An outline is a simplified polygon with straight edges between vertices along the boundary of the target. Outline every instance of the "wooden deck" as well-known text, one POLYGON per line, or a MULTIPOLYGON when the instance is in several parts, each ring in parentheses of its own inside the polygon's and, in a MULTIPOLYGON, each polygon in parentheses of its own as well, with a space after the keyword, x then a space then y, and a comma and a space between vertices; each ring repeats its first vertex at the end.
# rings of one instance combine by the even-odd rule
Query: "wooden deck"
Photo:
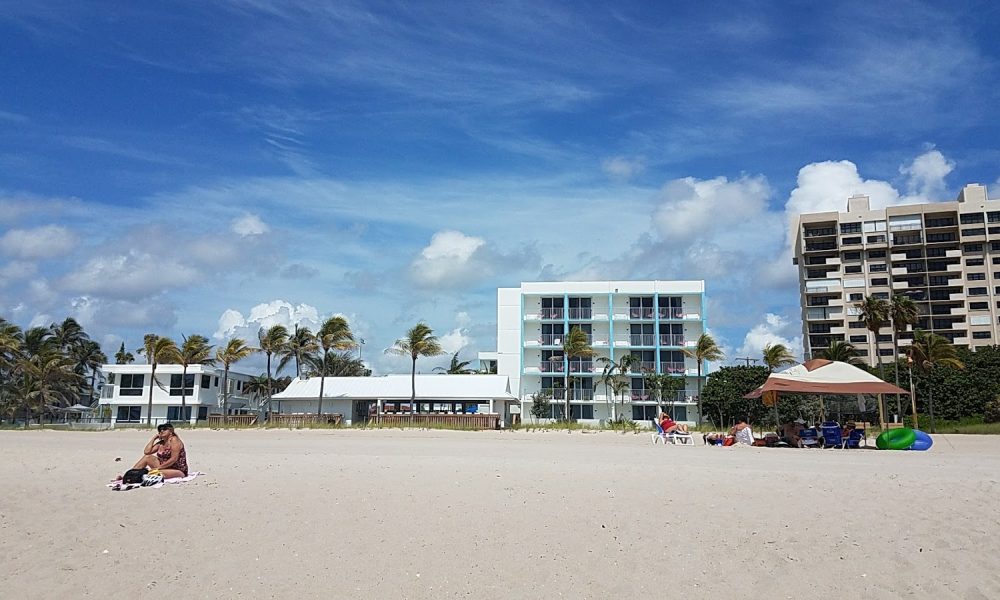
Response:
POLYGON ((266 425, 270 426, 296 428, 317 425, 329 425, 338 426, 343 423, 343 414, 331 413, 322 415, 312 414, 270 414, 266 425))
POLYGON ((258 415, 230 415, 228 418, 223 415, 210 415, 207 420, 210 427, 249 427, 257 424, 258 415))
POLYGON ((374 426, 393 427, 410 427, 433 426, 461 429, 476 430, 490 430, 499 428, 499 414, 427 414, 417 413, 415 414, 382 414, 375 419, 374 426))

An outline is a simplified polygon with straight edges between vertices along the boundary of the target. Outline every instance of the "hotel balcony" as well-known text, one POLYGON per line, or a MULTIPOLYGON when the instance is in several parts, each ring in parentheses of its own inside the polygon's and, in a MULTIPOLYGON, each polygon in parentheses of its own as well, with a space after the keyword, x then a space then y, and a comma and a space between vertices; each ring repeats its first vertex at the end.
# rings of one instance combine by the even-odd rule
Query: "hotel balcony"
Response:
POLYGON ((569 362, 569 369, 570 373, 583 374, 587 374, 601 371, 593 361, 583 361, 573 360, 569 362))
POLYGON ((542 373, 564 373, 565 371, 564 361, 560 360, 552 360, 548 361, 541 361, 537 370, 542 373))
POLYGON ((565 312, 563 308, 542 308, 540 312, 540 316, 541 320, 564 320, 565 312))
POLYGON ((950 272, 962 272, 964 268, 961 263, 951 263, 953 264, 948 264, 946 270, 950 272))
MULTIPOLYGON (((636 347, 654 347, 656 344, 656 334, 629 334, 626 339, 629 346, 636 347)), ((616 344, 617 346, 617 339, 616 344)))
POLYGON ((904 275, 908 273, 909 271, 907 267, 893 267, 891 270, 891 274, 894 275, 904 275))
POLYGON ((659 334, 659 345, 664 346, 681 347, 685 346, 684 336, 681 334, 659 334))
POLYGON ((959 249, 954 249, 950 250, 947 250, 945 256, 951 258, 957 258, 962 256, 962 251, 959 249))
POLYGON ((641 361, 636 363, 629 369, 629 373, 635 375, 640 375, 647 372, 654 372, 656 367, 655 361, 641 361))
POLYGON ((661 372, 668 374, 679 374, 684 375, 689 374, 688 371, 693 370, 696 374, 697 369, 687 369, 687 368, 684 362, 661 362, 661 372))
POLYGON ((592 308, 568 308, 568 316, 569 320, 591 320, 593 317, 593 312, 592 308))
POLYGON ((892 281, 892 287, 895 291, 895 289, 908 289, 909 285, 908 281, 903 281, 892 281))
POLYGON ((970 338, 966 336, 959 336, 952 339, 954 340, 951 342, 956 345, 968 345, 970 341, 970 338))
POLYGON ((660 307, 658 310, 658 315, 660 320, 683 319, 683 309, 675 307, 660 307))
POLYGON ((963 301, 967 299, 965 292, 957 292, 949 294, 949 300, 956 301, 960 300, 963 301))
POLYGON ((541 346, 556 347, 562 347, 564 336, 563 334, 542 334, 537 341, 541 346))
POLYGON ((654 309, 651 307, 647 308, 629 308, 629 318, 633 320, 654 320, 654 309))
POLYGON ((968 309, 964 305, 960 307, 955 307, 950 310, 950 315, 961 316, 968 314, 968 309))

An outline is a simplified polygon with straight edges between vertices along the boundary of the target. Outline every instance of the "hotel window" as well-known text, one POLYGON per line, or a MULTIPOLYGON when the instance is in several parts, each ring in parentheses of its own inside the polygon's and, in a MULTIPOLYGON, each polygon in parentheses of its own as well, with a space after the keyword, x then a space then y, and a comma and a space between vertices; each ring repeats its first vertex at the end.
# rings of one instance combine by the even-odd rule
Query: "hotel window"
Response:
POLYGON ((988 310, 988 302, 971 302, 969 306, 970 310, 988 310))
POLYGON ((982 213, 969 213, 960 215, 960 220, 961 224, 969 224, 984 223, 984 217, 982 213))
POLYGON ((862 237, 850 237, 848 238, 844 238, 842 242, 845 245, 862 245, 862 237))
POLYGON ((877 342, 881 343, 890 342, 892 341, 892 337, 891 334, 882 334, 877 336, 877 342))
POLYGON ((969 258, 971 259, 966 259, 965 264, 967 266, 984 266, 984 258, 969 258))
POLYGON ((886 237, 883 233, 883 235, 877 235, 867 236, 867 243, 871 244, 878 243, 886 243, 886 237))
POLYGON ((991 339, 991 331, 976 331, 972 333, 973 339, 991 339))
POLYGON ((169 396, 188 396, 193 395, 195 374, 189 374, 185 376, 180 374, 171 374, 169 396), (182 391, 181 382, 182 376, 184 379, 184 385, 182 391))
POLYGON ((889 293, 887 292, 875 292, 871 294, 873 295, 871 296, 875 298, 888 300, 889 298, 889 293))
POLYGON ((1000 211, 993 211, 991 212, 987 212, 987 221, 990 223, 1000 223, 1000 211))
POLYGON ((850 343, 863 343, 867 341, 867 335, 851 335, 849 339, 850 343))
POLYGON ((869 260, 870 259, 886 258, 886 250, 870 250, 868 253, 869 260))
POLYGON ((866 327, 866 324, 863 322, 857 321, 853 321, 849 323, 849 328, 858 329, 862 329, 866 327))
POLYGON ((887 286, 888 284, 888 279, 886 278, 875 278, 871 280, 871 285, 874 286, 887 286))
POLYGON ((996 256, 991 259, 992 264, 996 265, 1000 264, 1000 256, 996 256))
POLYGON ((879 349, 878 351, 878 355, 881 356, 891 356, 894 354, 894 350, 891 348, 887 348, 885 349, 879 349))
POLYGON ((141 396, 144 383, 144 375, 140 374, 121 374, 120 377, 119 396, 141 396))
POLYGON ((192 407, 188 406, 183 407, 179 406, 167 406, 167 421, 189 421, 191 417, 192 407))
POLYGON ((120 422, 139 422, 141 419, 141 406, 118 406, 117 411, 116 420, 120 422))
POLYGON ((209 389, 211 386, 211 376, 204 373, 201 377, 201 388, 205 389, 209 389))
POLYGON ((840 230, 841 234, 857 233, 861 233, 862 227, 862 223, 844 223, 840 225, 840 230))
POLYGON ((968 243, 963 245, 964 252, 983 252, 983 243, 968 243))
POLYGON ((968 289, 968 296, 979 296, 987 294, 987 287, 973 287, 968 289))
POLYGON ((887 268, 887 264, 869 264, 869 272, 875 273, 876 272, 886 272, 887 268))
POLYGON ((985 228, 968 228, 962 230, 962 236, 969 236, 986 235, 986 231, 985 228))
POLYGON ((844 272, 849 274, 860 273, 862 272, 862 267, 859 265, 850 265, 844 267, 844 272))
POLYGON ((852 301, 862 301, 863 299, 863 294, 857 293, 853 293, 849 295, 849 300, 852 301))
POLYGON ((1000 234, 1000 227, 994 226, 992 226, 988 228, 988 230, 989 234, 993 235, 1000 234))
POLYGON ((996 241, 992 242, 991 241, 990 248, 992 252, 996 252, 1000 251, 1000 242, 994 242, 996 241))
MULTIPOLYGON (((945 257, 947 250, 946 248, 927 248, 927 258, 945 257)), ((920 257, 910 257, 908 254, 907 258, 918 258, 920 257)))
POLYGON ((861 260, 861 252, 856 251, 854 252, 843 252, 843 260, 861 260))
POLYGON ((219 379, 217 375, 214 379, 214 387, 219 387, 219 379))
POLYGON ((984 273, 967 273, 966 279, 970 281, 978 281, 985 280, 986 278, 984 273))

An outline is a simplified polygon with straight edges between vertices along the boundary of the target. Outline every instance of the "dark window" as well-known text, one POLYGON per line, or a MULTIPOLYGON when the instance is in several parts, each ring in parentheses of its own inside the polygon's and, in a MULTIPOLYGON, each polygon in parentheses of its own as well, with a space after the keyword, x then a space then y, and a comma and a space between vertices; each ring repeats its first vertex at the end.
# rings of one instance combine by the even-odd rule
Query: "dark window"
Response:
POLYGON ((204 373, 201 377, 201 388, 205 389, 209 389, 211 386, 211 376, 204 373))
POLYGON ((993 278, 996 279, 1000 279, 1000 272, 994 272, 993 274, 993 278))
POLYGON ((861 223, 841 223, 840 226, 840 230, 842 234, 855 233, 861 233, 862 226, 861 223))
POLYGON ((987 212, 987 221, 990 223, 1000 223, 1000 211, 993 211, 991 212, 987 212))
POLYGON ((966 259, 965 264, 967 266, 984 266, 984 258, 969 258, 971 259, 966 259))
POLYGON ((979 296, 987 294, 987 287, 974 287, 972 288, 968 288, 968 296, 979 296))
POLYGON ((852 265, 850 266, 845 266, 844 269, 845 273, 861 273, 863 268, 859 265, 852 265))
POLYGON ((167 406, 167 421, 189 421, 191 416, 192 408, 191 406, 185 406, 183 412, 181 406, 167 406))
POLYGON ((962 236, 967 236, 986 235, 986 229, 984 228, 969 228, 961 230, 962 236))
POLYGON ((874 286, 884 286, 888 285, 888 279, 886 278, 876 278, 871 280, 871 285, 874 286))
MULTIPOLYGON (((947 249, 942 247, 937 248, 927 248, 927 257, 930 258, 945 257, 946 255, 947 249)), ((907 254, 907 258, 917 258, 915 257, 911 257, 907 254)))
POLYGON ((195 377, 194 374, 190 374, 183 376, 181 374, 172 374, 171 376, 169 396, 188 396, 193 395, 195 382, 194 381, 195 377), (185 384, 182 391, 181 384, 182 377, 184 377, 184 382, 185 384))
POLYGON ((214 379, 214 387, 219 387, 219 379, 217 375, 214 379))
POLYGON ((867 341, 867 336, 865 335, 852 335, 849 337, 849 341, 853 343, 863 343, 867 341))
POLYGON ((850 237, 843 239, 843 245, 860 245, 862 242, 862 237, 850 237))
POLYGON ((937 234, 927 234, 927 242, 948 242, 957 240, 957 236, 953 233, 941 233, 937 234))
POLYGON ((988 227, 988 230, 989 234, 993 235, 1000 234, 1000 227, 994 226, 990 226, 992 227, 988 227))
POLYGON ((968 243, 963 245, 964 252, 983 252, 983 243, 968 243))
POLYGON ((869 264, 869 272, 886 272, 887 268, 887 264, 869 264))
POLYGON ((856 348, 855 350, 858 356, 861 357, 867 357, 868 355, 868 349, 866 348, 856 348))
POLYGON ((886 258, 886 250, 873 250, 869 251, 868 255, 870 259, 881 258, 886 258))
POLYGON ((886 236, 883 234, 879 235, 875 235, 867 236, 867 243, 871 244, 876 243, 886 243, 886 236))
POLYGON ((984 217, 982 213, 968 213, 966 214, 960 214, 960 220, 961 224, 967 224, 984 223, 984 217))
POLYGON ((141 419, 141 406, 117 406, 117 415, 116 420, 122 422, 139 422, 141 419))
POLYGON ((992 257, 991 263, 995 265, 1000 264, 1000 256, 994 256, 996 257, 992 257))
POLYGON ((121 374, 120 379, 120 387, 119 396, 141 396, 144 383, 144 375, 140 374, 121 374))
POLYGON ((876 292, 872 293, 873 298, 884 299, 889 299, 889 293, 885 292, 876 292))
POLYGON ((894 351, 892 348, 887 348, 885 349, 879 349, 878 351, 878 355, 881 356, 889 356, 893 355, 894 351))
POLYGON ((857 329, 861 329, 866 327, 865 323, 863 322, 857 321, 853 321, 849 323, 849 328, 857 329))
POLYGON ((988 302, 971 302, 969 306, 970 310, 988 310, 988 302))
POLYGON ((863 299, 863 294, 859 293, 851 293, 849 296, 849 300, 852 301, 862 301, 863 299))
POLYGON ((1000 251, 1000 242, 995 241, 990 243, 990 248, 992 252, 996 252, 1000 251))
POLYGON ((887 342, 891 342, 892 340, 892 336, 888 334, 882 334, 877 336, 877 341, 880 343, 887 342))
POLYGON ((843 260, 861 260, 861 252, 843 252, 843 260))
POLYGON ((953 218, 927 218, 926 221, 926 227, 939 227, 954 226, 956 223, 953 218))
POLYGON ((986 278, 984 273, 967 273, 966 279, 970 281, 978 281, 985 280, 986 278))
POLYGON ((975 331, 972 335, 973 339, 991 339, 991 331, 975 331))

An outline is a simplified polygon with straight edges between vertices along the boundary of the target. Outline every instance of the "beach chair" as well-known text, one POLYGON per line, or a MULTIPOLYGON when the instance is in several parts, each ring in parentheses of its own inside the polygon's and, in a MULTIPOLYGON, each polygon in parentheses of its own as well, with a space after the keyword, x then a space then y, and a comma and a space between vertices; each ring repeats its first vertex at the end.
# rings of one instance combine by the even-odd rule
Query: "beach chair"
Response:
POLYGON ((819 433, 816 428, 808 428, 803 430, 798 434, 803 447, 819 447, 819 433))
POLYGON ((824 447, 829 448, 835 447, 844 448, 846 444, 846 440, 844 438, 839 424, 834 422, 827 422, 822 425, 820 429, 824 443, 824 447))
POLYGON ((671 444, 689 445, 694 447, 694 440, 693 436, 690 432, 686 433, 682 432, 672 432, 666 434, 667 438, 671 444))
POLYGON ((652 422, 654 428, 651 434, 652 443, 655 444, 661 441, 665 444, 667 443, 667 436, 659 422, 654 419, 650 421, 652 422))

